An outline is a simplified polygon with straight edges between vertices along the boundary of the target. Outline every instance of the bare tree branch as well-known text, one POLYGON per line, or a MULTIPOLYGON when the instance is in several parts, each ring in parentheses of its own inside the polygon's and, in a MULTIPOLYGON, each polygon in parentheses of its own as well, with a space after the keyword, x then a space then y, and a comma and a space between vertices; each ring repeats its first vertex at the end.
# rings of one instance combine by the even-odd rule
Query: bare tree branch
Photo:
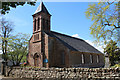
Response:
POLYGON ((2 37, 2 41, 1 45, 2 43, 2 48, 3 58, 6 62, 7 61, 6 54, 7 56, 7 52, 8 42, 8 38, 9 38, 11 33, 13 29, 12 27, 14 26, 8 21, 4 18, 2 18, 0 22, 1 22, 1 30, 0 37, 2 37))

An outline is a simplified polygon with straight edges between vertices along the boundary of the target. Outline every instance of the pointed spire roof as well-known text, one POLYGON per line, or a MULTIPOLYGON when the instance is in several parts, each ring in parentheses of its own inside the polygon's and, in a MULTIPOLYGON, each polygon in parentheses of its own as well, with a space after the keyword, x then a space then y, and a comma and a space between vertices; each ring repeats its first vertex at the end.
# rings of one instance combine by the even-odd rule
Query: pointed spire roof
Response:
POLYGON ((43 12, 50 15, 50 14, 47 9, 43 3, 44 2, 41 2, 34 14, 35 14, 39 12, 43 12))

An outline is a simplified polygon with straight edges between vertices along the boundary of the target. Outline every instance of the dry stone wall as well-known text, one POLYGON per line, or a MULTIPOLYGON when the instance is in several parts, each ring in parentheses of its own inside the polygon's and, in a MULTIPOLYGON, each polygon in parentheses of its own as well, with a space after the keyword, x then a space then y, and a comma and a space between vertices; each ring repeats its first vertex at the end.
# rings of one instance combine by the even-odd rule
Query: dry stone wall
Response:
POLYGON ((47 80, 45 79, 50 80, 120 80, 120 68, 39 68, 23 67, 25 68, 21 67, 11 67, 13 68, 7 67, 6 71, 6 75, 10 77, 21 78, 32 80, 34 79, 35 80, 45 80, 43 79, 47 80))

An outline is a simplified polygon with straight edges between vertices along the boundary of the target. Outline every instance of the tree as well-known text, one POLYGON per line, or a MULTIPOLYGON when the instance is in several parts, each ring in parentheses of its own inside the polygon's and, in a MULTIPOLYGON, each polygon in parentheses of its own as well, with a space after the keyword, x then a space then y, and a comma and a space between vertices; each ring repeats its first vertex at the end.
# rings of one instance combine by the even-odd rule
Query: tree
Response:
MULTIPOLYGON (((25 0, 25 2, 16 2, 18 1, 14 2, 2 2, 2 7, 1 14, 2 14, 6 15, 4 14, 9 13, 11 7, 14 8, 15 8, 20 5, 22 6, 27 3, 28 4, 32 6, 34 6, 36 2, 34 2, 31 0, 25 0), (31 1, 32 1, 31 3, 30 1, 31 1)), ((35 0, 34 1, 35 1, 37 0, 35 0)))
POLYGON ((104 49, 104 53, 108 54, 111 64, 111 66, 115 65, 115 62, 120 60, 120 49, 118 47, 116 42, 112 40, 111 39, 104 49))
POLYGON ((26 61, 26 57, 28 53, 28 43, 29 35, 20 33, 16 35, 11 37, 11 39, 9 41, 8 56, 7 54, 8 60, 10 60, 13 64, 13 66, 19 66, 21 62, 25 62, 26 61))
POLYGON ((115 1, 111 2, 104 2, 94 3, 90 5, 89 6, 89 7, 86 11, 85 13, 87 18, 92 19, 90 20, 94 22, 93 23, 90 28, 91 32, 91 33, 96 39, 96 41, 104 41, 105 43, 109 41, 110 40, 116 40, 118 43, 120 40, 120 29, 119 31, 120 25, 120 14, 119 16, 120 12, 120 3, 118 2, 114 2, 115 1))
POLYGON ((3 58, 6 62, 7 60, 6 55, 7 55, 8 41, 11 35, 11 33, 13 30, 13 24, 9 21, 8 21, 4 18, 3 17, 0 21, 0 27, 1 25, 0 30, 0 34, 1 40, 0 38, 1 42, 0 40, 2 48, 3 58))

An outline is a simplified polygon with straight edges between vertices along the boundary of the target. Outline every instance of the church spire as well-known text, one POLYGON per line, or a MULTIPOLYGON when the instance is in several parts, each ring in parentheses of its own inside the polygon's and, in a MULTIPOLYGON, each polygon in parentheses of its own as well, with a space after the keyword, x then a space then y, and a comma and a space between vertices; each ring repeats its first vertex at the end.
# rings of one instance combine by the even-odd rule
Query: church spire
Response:
POLYGON ((41 2, 34 14, 38 13, 39 12, 43 12, 50 15, 50 14, 42 1, 41 2))
POLYGON ((33 33, 35 34, 36 32, 36 34, 40 31, 50 31, 50 20, 51 16, 43 3, 42 1, 39 6, 35 12, 32 16, 33 16, 33 33))

